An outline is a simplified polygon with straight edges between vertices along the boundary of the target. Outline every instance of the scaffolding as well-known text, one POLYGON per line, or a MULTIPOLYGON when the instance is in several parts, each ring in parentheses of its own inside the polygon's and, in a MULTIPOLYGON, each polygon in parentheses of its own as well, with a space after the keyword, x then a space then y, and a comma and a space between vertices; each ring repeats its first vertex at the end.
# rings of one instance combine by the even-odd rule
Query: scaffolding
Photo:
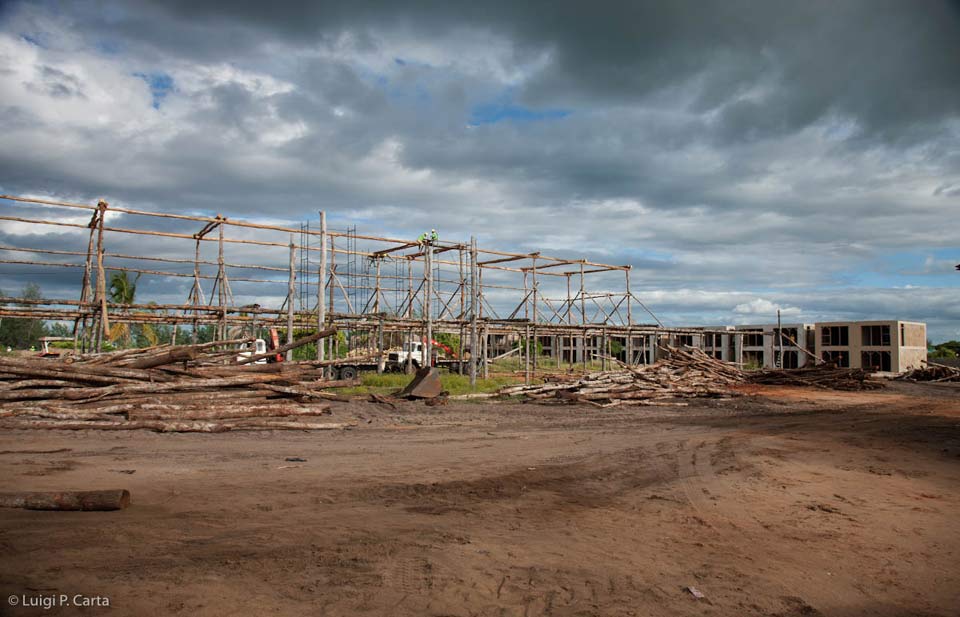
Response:
MULTIPOLYGON (((29 301, 10 297, 0 298, 0 317, 24 317, 72 322, 76 350, 99 350, 111 323, 164 323, 176 329, 189 326, 195 341, 199 326, 214 325, 216 340, 227 340, 239 332, 255 334, 264 328, 281 328, 290 342, 296 332, 334 326, 346 334, 347 353, 365 351, 382 356, 387 348, 417 339, 432 342, 439 333, 456 336, 472 380, 497 356, 519 353, 527 380, 538 372, 564 366, 585 368, 593 361, 635 364, 654 361, 662 338, 711 331, 698 328, 666 328, 631 290, 631 267, 546 255, 540 252, 517 253, 479 247, 477 240, 420 242, 359 233, 355 225, 337 230, 329 228, 323 211, 317 226, 304 221, 298 228, 250 222, 218 215, 210 217, 112 207, 103 200, 94 205, 2 195, 0 199, 13 213, 0 215, 0 220, 26 225, 31 229, 53 228, 86 238, 86 250, 64 250, 27 246, 0 246, 1 262, 41 269, 75 268, 82 270, 78 297, 29 301), (167 281, 190 278, 189 292, 183 304, 115 303, 107 292, 107 271, 133 273, 167 281), (138 237, 178 251, 182 241, 192 243, 192 258, 110 251, 110 242, 119 237, 138 237), (89 211, 89 223, 73 222, 70 217, 41 218, 35 211, 89 211), (277 307, 236 300, 242 296, 283 298, 277 307), (231 256, 255 248, 259 263, 242 263, 231 256), (195 234, 169 231, 170 223, 200 226, 195 234), (203 248, 216 245, 216 259, 204 259, 203 248), (651 319, 636 320, 637 310, 651 319), (24 254, 49 256, 13 259, 24 254), (597 279, 602 289, 587 285, 597 279), (126 221, 146 221, 137 227, 126 221)), ((318 359, 343 353, 332 338, 317 348, 318 359)))

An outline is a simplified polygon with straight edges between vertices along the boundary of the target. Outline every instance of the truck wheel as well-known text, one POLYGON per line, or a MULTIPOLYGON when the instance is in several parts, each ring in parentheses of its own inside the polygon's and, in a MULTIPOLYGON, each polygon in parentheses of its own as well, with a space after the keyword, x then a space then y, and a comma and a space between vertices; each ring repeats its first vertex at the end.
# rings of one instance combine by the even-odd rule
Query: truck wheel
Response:
POLYGON ((351 379, 355 379, 358 375, 358 368, 351 366, 344 366, 340 368, 339 375, 340 379, 345 380, 351 379))

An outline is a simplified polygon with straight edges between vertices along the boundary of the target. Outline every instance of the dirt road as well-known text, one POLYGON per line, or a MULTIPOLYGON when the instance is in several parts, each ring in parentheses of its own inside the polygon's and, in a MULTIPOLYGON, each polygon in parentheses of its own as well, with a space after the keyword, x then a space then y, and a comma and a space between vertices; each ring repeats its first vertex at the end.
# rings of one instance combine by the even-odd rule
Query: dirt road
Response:
POLYGON ((130 488, 132 507, 113 513, 67 513, 0 510, 0 615, 557 615, 948 616, 960 612, 960 390, 900 384, 881 392, 819 393, 810 390, 752 388, 750 396, 677 408, 617 410, 536 405, 451 404, 437 409, 406 403, 395 411, 367 404, 338 407, 332 418, 359 418, 358 429, 337 433, 155 434, 143 432, 8 432, 0 435, 0 490, 130 488), (111 607, 10 607, 7 599, 59 594, 107 597, 111 607))

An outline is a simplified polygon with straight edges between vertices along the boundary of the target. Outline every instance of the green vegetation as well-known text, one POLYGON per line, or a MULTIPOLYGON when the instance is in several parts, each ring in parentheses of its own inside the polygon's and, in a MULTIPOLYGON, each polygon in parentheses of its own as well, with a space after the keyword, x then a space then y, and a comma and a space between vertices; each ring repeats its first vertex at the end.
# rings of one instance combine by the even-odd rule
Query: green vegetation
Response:
MULTIPOLYGON (((335 389, 340 393, 350 395, 375 393, 380 394, 389 394, 402 389, 411 381, 412 376, 400 373, 386 373, 382 374, 370 373, 362 373, 361 378, 361 386, 335 389)), ((489 379, 477 379, 476 390, 470 387, 469 376, 441 371, 440 377, 444 389, 452 395, 464 394, 474 392, 492 392, 504 386, 521 383, 522 379, 510 376, 493 377, 489 379)))
MULTIPOLYGON (((0 322, 0 343, 5 348, 9 346, 15 349, 26 349, 39 346, 39 338, 48 334, 44 320, 24 318, 2 318, 0 322)), ((34 283, 30 283, 24 287, 20 297, 26 300, 40 300, 42 296, 39 286, 34 283)), ((0 295, 4 295, 1 291, 0 295)))
POLYGON ((934 346, 928 340, 928 357, 933 360, 940 359, 950 359, 960 357, 960 341, 954 341, 956 340, 942 343, 934 346))

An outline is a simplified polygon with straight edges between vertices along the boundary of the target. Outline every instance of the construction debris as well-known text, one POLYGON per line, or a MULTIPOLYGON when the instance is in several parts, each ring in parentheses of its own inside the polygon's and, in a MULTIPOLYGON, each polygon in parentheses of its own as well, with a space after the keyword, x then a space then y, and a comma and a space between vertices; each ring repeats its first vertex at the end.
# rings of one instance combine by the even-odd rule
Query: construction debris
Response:
MULTIPOLYGON (((80 430, 85 429, 115 430, 146 429, 161 432, 221 432, 233 430, 272 430, 281 429, 324 430, 348 428, 346 423, 317 422, 314 417, 331 413, 327 400, 350 400, 323 389, 357 384, 357 381, 323 381, 323 367, 330 362, 309 362, 243 365, 236 363, 237 349, 216 349, 246 342, 241 340, 191 346, 167 346, 60 360, 55 359, 0 357, 0 428, 80 430)), ((296 342, 317 339, 316 335, 296 342)), ((324 337, 333 331, 322 331, 324 337)))
POLYGON ((918 368, 899 375, 896 379, 901 380, 919 382, 960 382, 960 369, 942 364, 928 362, 928 366, 924 368, 918 368))
POLYGON ((584 403, 604 408, 625 405, 687 405, 677 399, 700 398, 725 398, 737 395, 730 387, 745 380, 744 375, 738 368, 710 357, 699 349, 662 348, 669 353, 668 357, 654 364, 637 367, 624 367, 620 370, 590 373, 572 381, 566 375, 540 385, 504 387, 497 392, 503 396, 522 395, 529 399, 563 402, 584 403))
POLYGON ((786 386, 812 387, 835 390, 860 390, 879 389, 885 387, 885 383, 869 379, 872 373, 859 369, 853 369, 839 368, 831 364, 821 364, 816 366, 785 370, 765 370, 754 373, 750 376, 750 381, 756 384, 786 386))

